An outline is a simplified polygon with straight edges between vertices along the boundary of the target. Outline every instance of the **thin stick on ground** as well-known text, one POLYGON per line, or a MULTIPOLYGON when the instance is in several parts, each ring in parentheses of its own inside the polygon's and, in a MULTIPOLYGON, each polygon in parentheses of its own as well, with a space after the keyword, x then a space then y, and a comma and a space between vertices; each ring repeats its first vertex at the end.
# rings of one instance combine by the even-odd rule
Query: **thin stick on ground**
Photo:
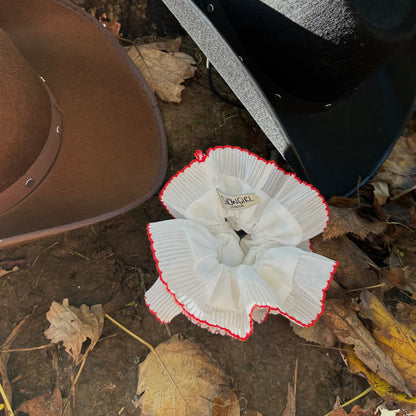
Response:
POLYGON ((289 382, 288 387, 288 392, 286 408, 285 408, 283 413, 282 416, 295 416, 296 414, 296 397, 297 387, 298 365, 298 358, 297 358, 295 363, 295 367, 294 376, 293 387, 289 382))
POLYGON ((72 409, 75 410, 76 408, 76 385, 78 381, 85 364, 87 356, 87 354, 85 354, 81 362, 80 366, 74 380, 71 376, 71 391, 72 405, 72 409))
POLYGON ((327 349, 339 351, 343 351, 347 352, 351 350, 349 350, 344 348, 333 347, 329 346, 321 345, 306 343, 299 343, 296 345, 300 346, 304 346, 316 348, 327 349))
POLYGON ((377 284, 369 286, 358 288, 346 290, 346 292, 352 292, 365 290, 370 289, 377 288, 385 286, 385 283, 379 283, 381 284, 377 284))
POLYGON ((137 335, 132 332, 125 327, 109 315, 105 314, 104 316, 121 329, 128 334, 140 342, 148 348, 155 356, 162 368, 163 368, 174 387, 177 392, 186 405, 189 409, 190 407, 172 377, 162 360, 161 360, 154 347, 150 344, 137 335))
POLYGON ((0 347, 0 352, 2 353, 21 352, 25 352, 30 351, 39 350, 55 346, 57 344, 53 343, 48 343, 50 344, 47 344, 36 347, 19 348, 13 349, 1 349, 0 347))
POLYGON ((294 381, 294 385, 293 389, 295 398, 296 398, 297 386, 298 367, 298 364, 299 360, 300 359, 296 358, 295 366, 294 381))
POLYGON ((0 394, 3 400, 5 406, 6 414, 8 416, 14 416, 14 414, 8 399, 6 394, 1 383, 0 384, 0 394))

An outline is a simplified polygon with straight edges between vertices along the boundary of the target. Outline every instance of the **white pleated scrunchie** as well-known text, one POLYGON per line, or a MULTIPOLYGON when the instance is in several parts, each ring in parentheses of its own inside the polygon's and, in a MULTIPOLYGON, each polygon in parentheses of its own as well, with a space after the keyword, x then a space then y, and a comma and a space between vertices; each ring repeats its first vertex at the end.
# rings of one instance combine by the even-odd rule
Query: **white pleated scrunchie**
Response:
POLYGON ((227 334, 242 340, 246 340, 253 330, 252 319, 262 323, 269 313, 282 314, 301 326, 311 326, 323 311, 325 294, 336 268, 337 262, 313 253, 308 240, 325 230, 328 219, 327 205, 318 191, 295 176, 282 170, 273 162, 268 162, 245 150, 229 146, 210 149, 205 156, 197 152, 197 159, 173 177, 163 189, 160 196, 161 201, 175 219, 148 224, 148 233, 160 277, 144 297, 150 310, 163 323, 169 322, 181 312, 195 323, 215 333, 227 334))

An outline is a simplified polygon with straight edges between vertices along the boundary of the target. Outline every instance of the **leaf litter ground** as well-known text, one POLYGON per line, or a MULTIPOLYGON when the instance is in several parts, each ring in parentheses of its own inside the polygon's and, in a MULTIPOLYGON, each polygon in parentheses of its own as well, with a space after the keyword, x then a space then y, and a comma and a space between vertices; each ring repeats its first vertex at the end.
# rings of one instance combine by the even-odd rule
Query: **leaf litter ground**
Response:
MULTIPOLYGON (((65 298, 74 306, 103 304, 104 311, 154 346, 169 340, 171 335, 178 334, 196 343, 210 354, 218 367, 228 376, 241 406, 258 410, 264 416, 281 416, 287 408, 288 384, 292 385, 296 366, 296 415, 321 416, 331 410, 338 395, 343 403, 369 387, 364 378, 349 373, 337 348, 315 348, 295 334, 286 318, 273 316, 260 326, 255 326, 253 335, 244 343, 218 335, 213 335, 193 325, 183 317, 176 318, 168 327, 160 324, 149 312, 143 300, 144 291, 152 285, 157 276, 145 230, 147 223, 170 218, 155 195, 143 205, 122 216, 85 228, 0 252, 0 344, 4 343, 17 324, 37 306, 13 343, 13 349, 33 347, 49 343, 44 332, 50 326, 45 316, 53 301, 61 303, 65 298)), ((405 290, 412 286, 413 264, 410 260, 415 246, 405 228, 411 219, 409 206, 398 202, 389 218, 391 230, 389 240, 383 241, 386 224, 377 226, 367 223, 376 217, 373 206, 363 206, 361 200, 347 203, 345 215, 339 215, 326 239, 318 238, 313 245, 320 253, 342 253, 342 266, 336 276, 338 284, 331 286, 329 296, 350 300, 359 297, 361 287, 375 286, 381 295, 380 283, 393 290, 397 286, 383 276, 382 259, 388 256, 392 265, 403 274, 401 281, 405 290), (359 215, 367 224, 365 229, 357 228, 361 222, 354 215, 359 215), (346 222, 352 219, 354 224, 352 229, 346 222)), ((229 106, 214 97, 207 85, 200 53, 186 38, 183 49, 199 62, 195 78, 186 82, 180 105, 160 102, 168 136, 169 152, 168 179, 192 160, 194 151, 217 145, 237 145, 250 150, 267 159, 275 154, 272 147, 246 112, 229 106)), ((106 320, 101 337, 89 354, 76 386, 76 407, 80 416, 121 415, 130 416, 140 414, 137 407, 138 365, 144 361, 150 351, 106 320)), ((24 402, 47 393, 55 395, 57 384, 63 397, 70 397, 74 368, 70 356, 61 349, 51 348, 8 353, 6 368, 13 396, 12 405, 15 409, 24 402)), ((380 400, 374 393, 358 402, 364 408, 380 400)), ((404 195, 408 202, 412 193, 404 195)))

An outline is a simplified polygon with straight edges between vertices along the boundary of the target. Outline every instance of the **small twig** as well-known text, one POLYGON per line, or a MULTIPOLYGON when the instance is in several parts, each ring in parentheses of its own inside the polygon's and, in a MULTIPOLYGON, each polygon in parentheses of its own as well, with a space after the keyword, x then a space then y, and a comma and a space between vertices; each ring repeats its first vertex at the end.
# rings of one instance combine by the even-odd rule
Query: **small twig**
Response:
POLYGON ((40 256, 40 255, 41 254, 37 255, 35 259, 32 263, 31 266, 33 267, 37 262, 40 256))
POLYGON ((46 250, 48 250, 54 247, 59 244, 59 241, 57 241, 53 243, 47 247, 46 246, 46 250))
MULTIPOLYGON (((72 407, 75 412, 76 410, 76 385, 78 381, 85 364, 88 354, 89 350, 87 350, 84 354, 76 375, 74 380, 72 376, 71 379, 71 389, 72 407)), ((109 337, 116 335, 114 334, 109 337)))
POLYGON ((414 185, 414 186, 408 189, 403 191, 397 195, 391 198, 391 201, 398 199, 407 194, 415 190, 416 190, 416 185, 414 185))
POLYGON ((68 253, 74 255, 75 255, 87 261, 91 260, 86 256, 79 252, 74 250, 73 250, 68 253))
POLYGON ((134 45, 136 42, 129 39, 122 37, 117 38, 121 41, 123 41, 130 44, 134 45))
POLYGON ((55 343, 50 343, 48 344, 43 345, 36 347, 21 348, 11 349, 1 349, 0 347, 0 352, 2 353, 21 352, 37 350, 39 350, 51 347, 55 345, 55 343))
POLYGON ((5 406, 6 414, 9 416, 14 416, 14 414, 9 401, 1 383, 0 384, 0 394, 3 400, 5 406))
POLYGON ((169 324, 164 324, 164 325, 169 337, 172 337, 172 334, 168 325, 169 324))
POLYGON ((357 193, 358 209, 361 205, 360 194, 360 192, 361 176, 359 176, 357 182, 357 193))
POLYGON ((385 286, 385 283, 381 283, 379 284, 373 285, 359 288, 346 290, 346 292, 350 292, 361 291, 363 290, 376 288, 385 286))
POLYGON ((104 316, 128 334, 143 344, 147 347, 154 353, 157 355, 153 346, 129 330, 113 318, 110 315, 106 314, 104 316))
POLYGON ((189 409, 190 407, 185 399, 182 394, 172 377, 165 365, 155 350, 153 346, 129 330, 113 318, 107 314, 103 315, 121 329, 128 334, 140 342, 148 348, 155 356, 159 363, 165 371, 173 385, 175 389, 184 402, 189 409))
POLYGON ((328 346, 320 345, 305 343, 298 343, 297 345, 307 346, 312 347, 324 349, 328 349, 340 351, 344 351, 347 352, 351 350, 341 348, 333 347, 328 346))
POLYGON ((403 227, 407 229, 412 232, 415 232, 415 230, 411 227, 407 225, 397 221, 387 221, 387 224, 392 225, 398 225, 403 227))
MULTIPOLYGON (((75 386, 78 381, 78 380, 83 369, 86 361, 87 355, 88 354, 86 354, 83 359, 79 368, 77 374, 73 383, 74 390, 75 390, 75 386)), ((75 391, 74 392, 75 394, 75 391)))
POLYGON ((101 338, 96 342, 98 343, 104 341, 105 341, 118 335, 119 334, 114 333, 114 334, 109 335, 105 337, 101 338))
POLYGON ((299 359, 297 357, 296 360, 295 365, 294 382, 293 391, 295 399, 296 399, 297 382, 298 370, 298 363, 299 359))
MULTIPOLYGON (((372 391, 373 389, 371 386, 353 398, 341 405, 342 409, 343 408, 353 403, 362 397, 366 395, 372 391)), ((331 411, 324 415, 325 416, 329 416, 331 415, 333 411, 331 411)))
POLYGON ((72 374, 71 379, 71 388, 70 393, 71 407, 72 411, 75 411, 76 409, 75 388, 75 382, 72 374))

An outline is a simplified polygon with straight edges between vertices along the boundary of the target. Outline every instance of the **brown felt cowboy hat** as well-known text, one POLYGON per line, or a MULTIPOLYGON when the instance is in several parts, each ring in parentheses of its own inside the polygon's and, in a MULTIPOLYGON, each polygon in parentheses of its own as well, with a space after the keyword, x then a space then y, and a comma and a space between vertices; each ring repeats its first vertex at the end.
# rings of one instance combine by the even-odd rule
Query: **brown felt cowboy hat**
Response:
POLYGON ((1 0, 0 11, 0 248, 87 225, 122 213, 140 204, 156 192, 164 177, 167 157, 165 133, 156 99, 141 75, 106 28, 86 13, 66 0, 1 0))

